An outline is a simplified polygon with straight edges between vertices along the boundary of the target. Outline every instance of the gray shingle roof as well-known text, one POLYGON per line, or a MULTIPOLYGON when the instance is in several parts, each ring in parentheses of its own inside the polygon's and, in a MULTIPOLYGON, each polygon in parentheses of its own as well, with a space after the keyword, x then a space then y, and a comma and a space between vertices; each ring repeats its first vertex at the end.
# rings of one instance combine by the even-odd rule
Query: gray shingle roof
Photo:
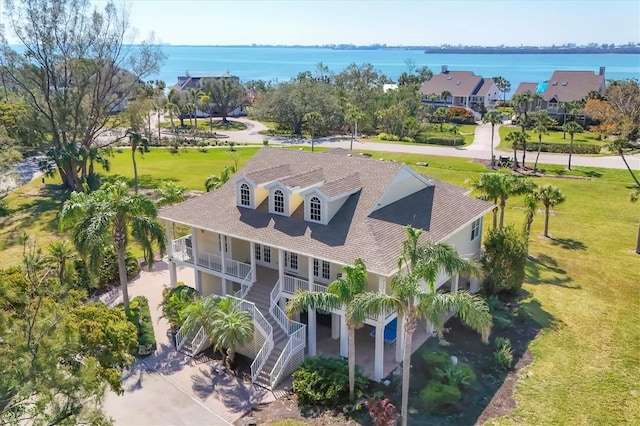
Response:
POLYGON ((564 71, 558 70, 553 73, 545 91, 542 95, 544 100, 548 101, 555 98, 560 102, 569 102, 584 99, 590 91, 603 92, 605 85, 605 77, 590 71, 564 71))
POLYGON ((289 217, 270 214, 266 199, 254 210, 236 206, 235 183, 229 182, 219 189, 179 204, 161 209, 159 217, 198 228, 293 251, 342 264, 352 264, 357 257, 362 258, 371 272, 389 276, 395 271, 402 244, 406 237, 405 226, 410 225, 423 229, 423 240, 435 242, 445 239, 463 226, 492 209, 492 204, 464 195, 464 189, 432 179, 434 184, 370 214, 377 202, 399 172, 407 166, 401 163, 382 161, 347 155, 344 151, 314 153, 276 148, 264 147, 250 159, 240 173, 250 176, 278 167, 273 165, 288 165, 290 174, 302 174, 320 167, 325 177, 330 177, 337 189, 329 191, 334 194, 343 193, 342 189, 357 186, 362 189, 351 195, 329 223, 325 225, 304 221, 304 210, 302 205, 289 217))
POLYGON ((481 76, 476 75, 470 71, 450 71, 435 75, 429 80, 424 83, 419 91, 424 95, 429 95, 433 93, 439 95, 444 91, 448 91, 454 96, 458 96, 467 97, 473 95, 483 80, 481 76))

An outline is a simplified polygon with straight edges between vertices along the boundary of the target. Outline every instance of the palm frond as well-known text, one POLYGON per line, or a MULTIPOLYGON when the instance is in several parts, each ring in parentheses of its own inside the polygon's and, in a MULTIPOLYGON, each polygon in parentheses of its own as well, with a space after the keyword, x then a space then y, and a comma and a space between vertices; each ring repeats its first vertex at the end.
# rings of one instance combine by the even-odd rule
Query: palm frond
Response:
POLYGON ((364 292, 355 296, 352 302, 347 306, 346 317, 348 322, 355 324, 362 324, 367 317, 373 317, 394 310, 402 310, 403 304, 397 297, 379 292, 364 292))
POLYGON ((290 317, 306 310, 310 307, 314 309, 318 309, 327 311, 340 308, 343 304, 342 300, 338 295, 331 293, 321 293, 305 291, 298 291, 287 303, 285 309, 288 316, 290 317))

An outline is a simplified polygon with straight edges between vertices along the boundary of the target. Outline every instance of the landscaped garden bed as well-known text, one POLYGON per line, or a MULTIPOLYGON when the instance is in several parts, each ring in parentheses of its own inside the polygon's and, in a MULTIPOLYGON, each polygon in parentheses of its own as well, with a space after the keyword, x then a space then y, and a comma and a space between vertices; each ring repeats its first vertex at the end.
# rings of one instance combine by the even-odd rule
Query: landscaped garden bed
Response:
POLYGON ((128 317, 129 321, 135 325, 138 331, 138 346, 136 355, 141 356, 147 356, 153 353, 156 349, 156 342, 148 301, 145 296, 137 296, 130 301, 130 311, 128 317))

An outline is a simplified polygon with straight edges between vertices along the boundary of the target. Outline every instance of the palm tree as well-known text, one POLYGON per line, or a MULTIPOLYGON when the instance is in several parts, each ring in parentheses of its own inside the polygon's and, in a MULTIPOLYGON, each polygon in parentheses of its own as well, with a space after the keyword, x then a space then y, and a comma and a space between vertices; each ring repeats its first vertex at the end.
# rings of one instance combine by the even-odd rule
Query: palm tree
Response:
POLYGON ((176 113, 180 118, 182 120, 180 109, 176 101, 177 92, 175 88, 171 88, 167 96, 167 101, 165 105, 165 109, 169 112, 170 120, 171 124, 172 132, 175 133, 175 125, 173 119, 173 114, 176 113))
POLYGON ((607 142, 607 148, 611 151, 616 153, 621 156, 622 159, 637 187, 640 188, 640 182, 636 176, 634 172, 630 167, 628 163, 624 154, 629 144, 625 139, 620 138, 607 142))
POLYGON ((502 113, 496 109, 485 114, 482 120, 483 123, 491 123, 491 167, 493 170, 495 164, 494 149, 494 137, 495 125, 502 124, 502 113))
POLYGON ((253 338, 254 332, 254 326, 252 317, 250 313, 239 308, 236 300, 229 298, 222 298, 217 305, 218 309, 213 315, 213 321, 205 329, 216 349, 221 351, 225 357, 225 362, 229 368, 234 362, 236 350, 246 344, 253 338), (228 350, 223 352, 223 348, 228 350))
MULTIPOLYGON (((630 193, 630 198, 631 202, 635 202, 639 200, 640 198, 640 189, 636 189, 630 193)), ((637 243, 635 252, 640 255, 640 223, 639 221, 638 230, 637 243)))
POLYGON ((450 97, 452 97, 452 93, 449 91, 446 90, 441 92, 440 97, 442 98, 445 105, 447 104, 447 99, 450 97))
POLYGON ((155 203, 159 206, 170 205, 180 202, 184 201, 185 197, 184 193, 187 189, 187 186, 178 185, 171 181, 163 181, 154 192, 158 197, 155 203))
POLYGON ((493 80, 497 87, 500 92, 503 93, 503 104, 506 104, 506 93, 510 91, 511 89, 511 83, 503 77, 499 76, 498 77, 494 77, 493 80))
POLYGON ((582 126, 576 122, 572 121, 567 123, 563 126, 563 130, 568 133, 569 133, 570 137, 570 142, 568 162, 568 170, 571 170, 572 150, 573 152, 574 135, 583 131, 584 130, 582 126))
POLYGON ((205 183, 206 191, 209 192, 218 189, 224 185, 231 177, 235 172, 235 168, 232 166, 225 166, 219 175, 211 175, 206 178, 205 183))
POLYGON ((79 253, 87 257, 90 267, 96 271, 101 260, 104 247, 112 244, 117 253, 119 274, 125 312, 129 313, 128 281, 125 260, 125 253, 128 246, 129 234, 141 246, 149 268, 153 266, 154 256, 153 247, 156 243, 161 253, 165 251, 165 237, 164 228, 157 220, 157 208, 154 202, 144 195, 130 193, 129 188, 124 180, 118 180, 113 183, 106 183, 101 188, 90 194, 74 192, 64 204, 60 214, 60 225, 73 227, 72 239, 79 253))
POLYGON ((435 112, 433 116, 439 122, 440 126, 440 132, 443 132, 443 123, 449 119, 450 117, 450 112, 449 108, 445 107, 439 107, 435 112))
MULTIPOLYGON (((299 292, 287 302, 286 311, 290 317, 309 308, 327 311, 347 306, 347 312, 352 312, 348 310, 357 295, 365 292, 367 280, 367 271, 364 262, 360 259, 356 259, 353 266, 344 266, 342 277, 330 284, 324 293, 305 291, 299 292)), ((352 402, 355 398, 355 367, 356 363, 355 352, 355 330, 363 325, 364 319, 356 321, 347 314, 345 318, 348 331, 348 343, 349 383, 349 396, 352 402)))
POLYGON ((480 198, 492 202, 495 206, 493 210, 493 229, 497 228, 498 202, 501 194, 502 182, 504 179, 504 173, 481 173, 479 177, 467 180, 467 183, 470 184, 473 190, 481 193, 480 198))
POLYGON ((350 103, 347 107, 347 111, 345 115, 345 120, 353 124, 351 133, 350 150, 352 151, 354 139, 357 138, 358 127, 358 123, 364 119, 364 115, 358 108, 353 106, 350 103))
POLYGON ((538 148, 536 158, 534 165, 534 173, 537 172, 537 166, 541 150, 542 142, 542 135, 547 134, 550 128, 556 124, 556 120, 552 119, 544 109, 534 114, 533 120, 534 126, 534 130, 538 135, 538 148))
POLYGON ((311 137, 311 151, 314 151, 314 135, 316 128, 318 124, 322 119, 322 115, 315 111, 311 111, 304 116, 305 121, 309 125, 311 137))
POLYGON ((136 157, 136 152, 139 151, 142 155, 147 148, 148 150, 148 140, 143 138, 139 133, 134 133, 129 136, 130 141, 132 161, 133 165, 134 175, 134 191, 137 195, 138 191, 138 175, 136 157))
POLYGON ((405 242, 399 263, 405 265, 405 270, 394 278, 391 284, 392 295, 379 292, 367 292, 357 295, 352 303, 348 307, 349 314, 355 322, 363 321, 368 316, 377 315, 394 309, 398 314, 398 321, 402 321, 404 332, 402 392, 401 417, 403 426, 407 426, 408 416, 408 402, 410 378, 410 363, 412 339, 420 318, 425 317, 435 326, 440 337, 442 333, 442 325, 439 320, 443 314, 452 310, 470 327, 481 333, 483 342, 487 342, 492 322, 492 317, 488 307, 482 298, 466 292, 440 293, 435 291, 435 281, 442 271, 452 275, 459 273, 478 274, 479 266, 474 262, 462 259, 451 245, 440 243, 419 247, 418 242, 422 231, 407 227, 408 238, 405 242))
POLYGON ((74 250, 71 246, 67 241, 56 241, 58 242, 51 243, 48 248, 51 261, 55 262, 58 267, 58 279, 63 286, 65 282, 66 268, 67 261, 74 256, 74 250))
POLYGON ((499 196, 500 216, 499 227, 503 228, 506 203, 507 199, 512 195, 522 195, 532 193, 536 185, 531 181, 527 179, 509 174, 499 174, 503 177, 499 181, 499 196))
POLYGON ((525 162, 524 164, 526 148, 526 143, 530 136, 527 133, 519 131, 515 131, 508 134, 505 138, 506 141, 511 142, 514 154, 513 163, 513 170, 517 170, 518 166, 517 155, 517 149, 522 147, 523 151, 523 167, 525 167, 525 162))
POLYGON ((543 185, 535 191, 535 197, 544 204, 545 208, 545 213, 544 236, 549 237, 548 233, 548 229, 549 213, 550 207, 552 207, 563 202, 565 199, 559 188, 551 185, 543 185))
POLYGON ((527 236, 527 240, 530 233, 531 228, 534 217, 537 211, 537 204, 538 200, 533 192, 525 195, 524 199, 525 209, 525 235, 527 236))

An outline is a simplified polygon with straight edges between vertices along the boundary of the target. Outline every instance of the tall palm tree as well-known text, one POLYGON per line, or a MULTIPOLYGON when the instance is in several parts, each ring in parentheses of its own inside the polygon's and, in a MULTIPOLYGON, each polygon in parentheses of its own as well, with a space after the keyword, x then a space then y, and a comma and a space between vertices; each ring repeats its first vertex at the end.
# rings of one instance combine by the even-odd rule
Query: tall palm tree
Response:
POLYGON ((485 114, 482 120, 483 123, 491 123, 491 167, 493 170, 495 164, 494 149, 494 134, 496 125, 502 124, 502 113, 496 109, 485 114))
POLYGON ((58 268, 58 279, 63 286, 65 282, 66 268, 67 261, 71 259, 74 256, 75 252, 72 246, 68 242, 63 240, 51 243, 48 248, 50 259, 57 264, 58 268))
POLYGON ((504 222, 504 217, 507 199, 513 195, 522 195, 534 192, 535 184, 530 180, 510 174, 501 173, 502 178, 498 180, 499 184, 498 189, 499 193, 500 219, 498 227, 503 228, 504 222))
POLYGON ((440 126, 440 132, 443 132, 443 123, 449 119, 451 114, 449 108, 445 107, 439 107, 435 112, 433 116, 439 122, 440 126))
POLYGON ((90 194, 74 192, 64 204, 60 214, 61 227, 72 226, 72 239, 79 253, 87 257, 90 267, 96 270, 102 258, 104 246, 113 245, 117 254, 120 283, 125 311, 129 314, 129 298, 127 286, 128 282, 125 257, 130 235, 143 249, 144 257, 149 267, 153 267, 155 243, 162 254, 166 248, 164 228, 157 220, 157 208, 154 202, 144 195, 130 193, 129 188, 124 180, 118 180, 113 183, 106 183, 101 188, 90 194))
POLYGON ((515 131, 508 134, 505 138, 505 140, 512 143, 512 148, 514 153, 513 160, 513 170, 518 170, 517 151, 518 147, 523 149, 523 169, 525 166, 525 162, 524 164, 526 148, 526 143, 530 136, 525 132, 515 131))
POLYGON ((129 137, 130 141, 132 161, 134 173, 134 191, 137 195, 138 191, 138 174, 136 158, 136 153, 139 151, 142 155, 147 148, 148 150, 148 140, 143 138, 139 133, 132 133, 129 137))
POLYGON ((548 227, 549 215, 550 207, 552 207, 563 202, 565 198, 560 189, 554 186, 550 185, 544 185, 535 190, 535 196, 538 200, 544 204, 545 208, 545 213, 544 236, 549 238, 548 231, 548 227))
POLYGON ((532 115, 533 115, 534 130, 538 135, 538 146, 536 158, 534 165, 534 173, 537 172, 537 166, 541 150, 542 142, 542 135, 548 133, 549 129, 557 123, 555 120, 548 115, 547 111, 542 110, 532 115))
POLYGON ((538 204, 538 200, 533 192, 525 195, 524 199, 525 209, 525 225, 524 227, 526 237, 527 235, 527 240, 530 233, 534 217, 537 211, 538 204))
POLYGON ((417 245, 422 231, 408 228, 408 240, 404 246, 404 251, 399 263, 405 265, 405 270, 395 277, 391 284, 391 295, 380 292, 367 292, 357 295, 348 308, 349 314, 355 321, 363 321, 367 316, 376 315, 392 310, 398 312, 398 321, 402 321, 404 332, 402 390, 401 418, 403 426, 408 424, 408 404, 410 377, 410 363, 412 339, 420 318, 424 317, 433 323, 441 337, 442 327, 440 319, 443 314, 452 310, 471 328, 481 333, 483 342, 487 342, 492 322, 492 317, 488 307, 482 298, 466 292, 440 293, 435 291, 435 281, 442 271, 452 275, 459 273, 478 274, 479 266, 474 262, 462 259, 451 245, 440 243, 423 246, 417 245))
POLYGON ((311 141, 311 151, 314 152, 314 141, 315 131, 318 125, 322 119, 322 115, 316 111, 312 111, 304 115, 305 121, 308 125, 310 129, 311 141))
POLYGON ((232 166, 225 166, 219 175, 211 175, 206 178, 205 183, 206 191, 209 192, 218 189, 228 181, 235 172, 235 168, 232 166))
POLYGON ((355 352, 355 330, 363 325, 364 318, 355 321, 349 314, 349 307, 353 302, 356 296, 366 291, 367 271, 364 262, 360 259, 356 259, 353 266, 344 266, 342 277, 330 284, 325 292, 317 292, 303 291, 299 292, 287 302, 286 309, 287 315, 292 316, 309 308, 327 311, 347 306, 347 313, 345 319, 347 324, 348 336, 349 390, 349 397, 352 402, 355 398, 355 367, 356 363, 355 352))
POLYGON ((345 116, 345 120, 350 123, 353 123, 351 134, 350 151, 352 151, 354 139, 357 138, 358 127, 358 123, 364 119, 364 114, 356 107, 348 103, 346 110, 347 109, 345 116))
POLYGON ((617 138, 617 139, 609 141, 607 144, 607 149, 610 151, 620 155, 626 167, 634 181, 637 187, 640 188, 640 182, 636 176, 634 172, 629 165, 625 156, 625 152, 627 151, 629 144, 626 140, 621 138, 617 138))
POLYGON ((449 91, 446 90, 441 92, 440 97, 442 98, 445 105, 447 104, 447 99, 450 97, 452 97, 452 93, 449 91))
POLYGON ((498 201, 501 195, 504 177, 504 174, 492 172, 494 173, 481 173, 479 177, 467 180, 467 183, 471 185, 472 189, 480 193, 480 198, 494 203, 493 216, 493 229, 497 228, 498 208, 498 201))
POLYGON ((572 150, 573 152, 574 135, 583 131, 583 127, 575 121, 565 123, 562 129, 566 132, 570 134, 570 142, 568 162, 568 170, 571 170, 572 150))

